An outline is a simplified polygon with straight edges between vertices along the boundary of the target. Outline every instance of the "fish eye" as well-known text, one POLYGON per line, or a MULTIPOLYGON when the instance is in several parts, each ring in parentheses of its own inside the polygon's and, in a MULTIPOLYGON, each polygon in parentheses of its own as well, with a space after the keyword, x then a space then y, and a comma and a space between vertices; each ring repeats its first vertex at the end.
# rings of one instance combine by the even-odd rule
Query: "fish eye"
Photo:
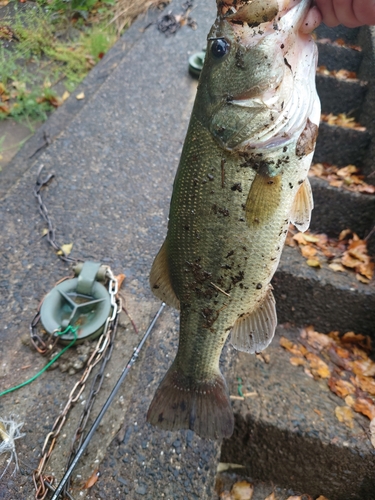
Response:
POLYGON ((211 52, 215 59, 220 59, 224 57, 229 51, 230 45, 224 38, 219 38, 214 40, 211 46, 211 52))

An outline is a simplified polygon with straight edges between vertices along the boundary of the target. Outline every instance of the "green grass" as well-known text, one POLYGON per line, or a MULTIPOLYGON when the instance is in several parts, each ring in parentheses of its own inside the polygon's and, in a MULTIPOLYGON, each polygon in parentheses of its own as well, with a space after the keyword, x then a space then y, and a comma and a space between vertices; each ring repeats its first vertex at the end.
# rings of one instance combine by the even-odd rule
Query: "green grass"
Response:
POLYGON ((13 118, 21 121, 28 120, 45 120, 49 111, 63 103, 64 90, 71 92, 115 42, 117 38, 114 25, 108 23, 111 6, 111 0, 107 3, 90 0, 54 0, 45 7, 42 2, 26 9, 20 7, 12 17, 1 21, 12 29, 14 37, 7 48, 0 45, 0 119, 13 118), (60 81, 64 87, 59 96, 54 88, 60 81), (70 36, 73 30, 74 37, 70 36))

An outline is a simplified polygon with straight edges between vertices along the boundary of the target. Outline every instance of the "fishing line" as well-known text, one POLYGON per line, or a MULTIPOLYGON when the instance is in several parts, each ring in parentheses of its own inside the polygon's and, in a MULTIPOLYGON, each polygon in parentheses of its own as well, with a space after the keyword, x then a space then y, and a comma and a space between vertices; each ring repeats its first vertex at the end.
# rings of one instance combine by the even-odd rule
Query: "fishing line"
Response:
POLYGON ((57 500, 61 493, 66 483, 70 477, 74 469, 89 443, 106 412, 111 404, 128 372, 137 359, 142 348, 163 310, 166 304, 163 302, 150 324, 142 339, 136 348, 128 363, 127 363, 107 400, 100 411, 86 437, 77 452, 70 466, 65 473, 57 488, 55 490, 52 500, 57 500))

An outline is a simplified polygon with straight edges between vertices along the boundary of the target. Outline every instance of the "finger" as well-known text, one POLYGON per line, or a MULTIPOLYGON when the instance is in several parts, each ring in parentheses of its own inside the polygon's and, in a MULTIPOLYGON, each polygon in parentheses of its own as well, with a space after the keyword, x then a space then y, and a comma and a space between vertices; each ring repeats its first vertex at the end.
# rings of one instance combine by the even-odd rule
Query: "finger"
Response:
POLYGON ((353 8, 354 14, 359 24, 358 25, 375 25, 375 0, 353 0, 353 8))
POLYGON ((322 20, 322 15, 318 8, 314 6, 309 11, 301 26, 301 32, 305 34, 309 34, 315 29, 318 27, 322 20))
POLYGON ((315 3, 322 15, 323 21, 328 27, 333 27, 338 26, 339 22, 336 16, 335 11, 332 4, 332 1, 324 0, 316 0, 315 3))
POLYGON ((353 0, 333 0, 333 7, 335 14, 336 18, 338 19, 339 23, 350 28, 358 27, 361 23, 358 20, 354 12, 353 7, 353 0))

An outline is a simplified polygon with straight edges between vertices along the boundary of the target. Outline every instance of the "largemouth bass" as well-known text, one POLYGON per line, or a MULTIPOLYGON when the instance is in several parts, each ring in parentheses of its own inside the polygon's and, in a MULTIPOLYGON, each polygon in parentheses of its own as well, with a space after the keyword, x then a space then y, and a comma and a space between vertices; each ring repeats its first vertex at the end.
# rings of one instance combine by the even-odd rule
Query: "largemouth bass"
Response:
POLYGON ((233 432, 234 420, 226 384, 219 368, 220 353, 230 332, 232 346, 244 352, 259 353, 271 342, 277 323, 275 304, 270 281, 277 268, 290 221, 302 231, 308 229, 313 202, 307 175, 314 151, 320 116, 320 106, 315 87, 316 47, 308 32, 310 0, 218 0, 218 16, 208 36, 207 53, 186 138, 174 184, 171 202, 167 237, 154 262, 150 278, 151 288, 157 297, 180 310, 180 331, 178 352, 174 361, 159 387, 150 406, 147 418, 152 425, 171 430, 189 428, 204 438, 228 438, 233 432))

